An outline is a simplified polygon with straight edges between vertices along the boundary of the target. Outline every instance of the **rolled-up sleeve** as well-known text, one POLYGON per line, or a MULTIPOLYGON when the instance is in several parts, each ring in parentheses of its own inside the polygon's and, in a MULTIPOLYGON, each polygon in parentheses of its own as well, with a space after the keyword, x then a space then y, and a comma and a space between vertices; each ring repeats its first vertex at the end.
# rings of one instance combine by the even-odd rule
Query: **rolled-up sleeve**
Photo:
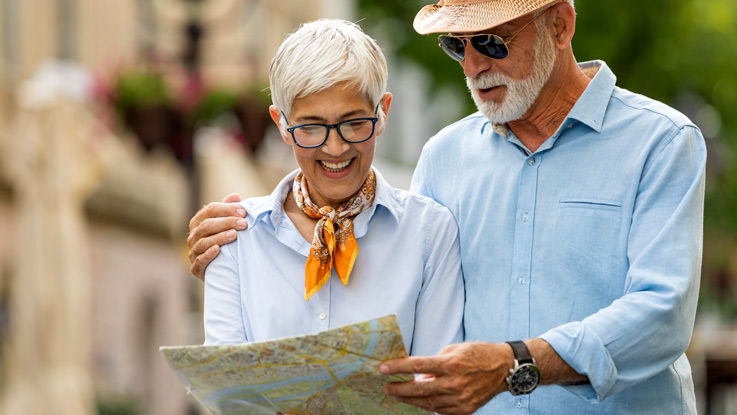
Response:
POLYGON ((703 137, 695 126, 685 126, 676 131, 671 140, 646 164, 641 177, 634 205, 631 225, 627 239, 627 258, 629 263, 623 295, 608 306, 582 320, 568 323, 545 332, 542 336, 574 370, 589 377, 590 385, 566 387, 571 391, 587 400, 600 401, 663 371, 685 352, 691 337, 697 304, 702 254, 704 180, 706 153, 703 137))

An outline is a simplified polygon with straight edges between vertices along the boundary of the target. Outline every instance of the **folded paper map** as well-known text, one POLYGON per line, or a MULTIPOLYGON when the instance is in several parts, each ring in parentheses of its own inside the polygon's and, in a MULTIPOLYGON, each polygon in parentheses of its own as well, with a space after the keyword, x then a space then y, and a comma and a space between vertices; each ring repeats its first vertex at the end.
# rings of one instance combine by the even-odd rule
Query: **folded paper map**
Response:
POLYGON ((386 376, 379 373, 378 366, 384 361, 407 356, 395 315, 384 317, 330 330, 316 334, 257 343, 216 346, 161 347, 161 352, 191 394, 215 415, 266 414, 273 415, 277 412, 302 414, 428 414, 424 411, 401 403, 382 393, 382 385, 389 382, 411 380, 412 376, 386 376))

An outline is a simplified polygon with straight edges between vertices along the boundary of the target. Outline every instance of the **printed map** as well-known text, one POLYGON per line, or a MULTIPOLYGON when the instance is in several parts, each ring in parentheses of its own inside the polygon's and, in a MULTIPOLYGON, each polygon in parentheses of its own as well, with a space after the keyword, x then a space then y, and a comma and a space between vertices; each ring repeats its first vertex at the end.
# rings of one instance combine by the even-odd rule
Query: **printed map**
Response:
POLYGON ((381 386, 387 382, 411 380, 413 376, 387 376, 379 374, 378 367, 383 361, 407 356, 395 315, 391 315, 311 335, 264 342, 222 346, 200 346, 162 347, 161 352, 191 394, 215 415, 266 414, 273 415, 277 412, 304 414, 427 414, 428 412, 398 402, 382 393, 381 386))

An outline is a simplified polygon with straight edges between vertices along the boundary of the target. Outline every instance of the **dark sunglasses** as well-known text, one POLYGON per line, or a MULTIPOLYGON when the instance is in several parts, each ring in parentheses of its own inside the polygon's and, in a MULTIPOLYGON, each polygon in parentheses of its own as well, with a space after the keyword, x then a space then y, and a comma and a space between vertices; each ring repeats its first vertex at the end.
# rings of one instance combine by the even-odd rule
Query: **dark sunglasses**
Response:
POLYGON ((438 43, 442 50, 453 59, 460 62, 464 60, 466 48, 466 40, 480 53, 493 59, 503 59, 507 57, 509 53, 508 44, 526 27, 544 13, 547 9, 539 12, 516 32, 506 40, 499 36, 494 34, 482 34, 466 36, 442 35, 438 36, 438 43))

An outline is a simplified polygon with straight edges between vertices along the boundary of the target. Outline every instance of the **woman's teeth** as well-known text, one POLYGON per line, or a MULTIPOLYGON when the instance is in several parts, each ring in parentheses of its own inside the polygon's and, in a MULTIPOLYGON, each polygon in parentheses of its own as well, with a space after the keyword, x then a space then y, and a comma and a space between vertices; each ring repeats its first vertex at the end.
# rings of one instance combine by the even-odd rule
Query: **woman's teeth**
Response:
POLYGON ((322 167, 329 171, 333 172, 337 172, 340 171, 344 169, 351 163, 353 159, 351 159, 346 161, 338 163, 333 163, 321 160, 320 161, 322 167))

